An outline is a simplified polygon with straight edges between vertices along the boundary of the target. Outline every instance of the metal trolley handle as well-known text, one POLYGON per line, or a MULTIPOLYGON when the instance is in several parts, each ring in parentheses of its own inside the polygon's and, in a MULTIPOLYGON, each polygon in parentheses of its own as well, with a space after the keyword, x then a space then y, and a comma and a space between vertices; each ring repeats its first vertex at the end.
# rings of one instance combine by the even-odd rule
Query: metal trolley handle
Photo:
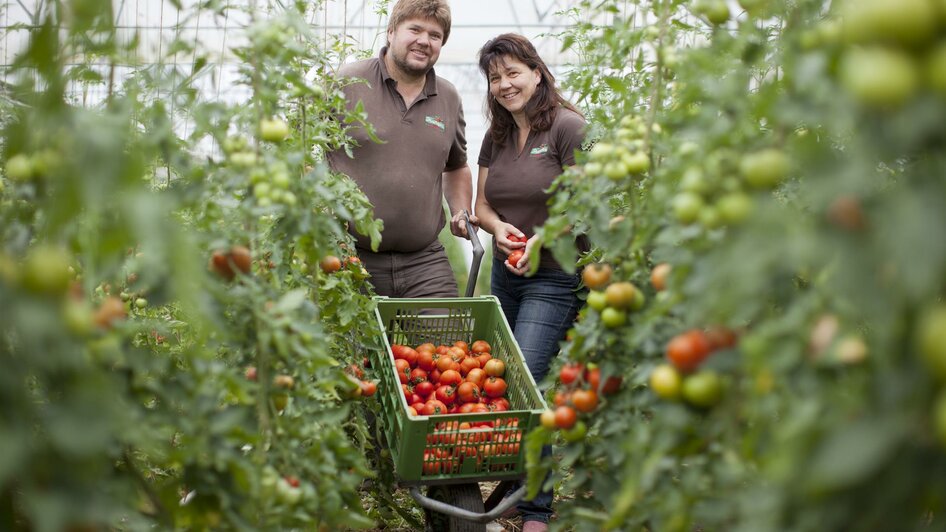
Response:
POLYGON ((526 486, 522 486, 510 495, 506 497, 494 508, 488 512, 480 513, 474 512, 454 506, 450 504, 427 497, 421 493, 418 487, 414 486, 409 489, 411 495, 423 508, 470 521, 478 523, 487 523, 496 520, 507 510, 518 503, 525 496, 526 490, 526 486))
POLYGON ((465 208, 462 212, 462 217, 465 222, 468 235, 472 244, 473 254, 473 258, 469 274, 465 297, 472 297, 474 292, 479 271, 481 260, 484 254, 484 249, 477 235, 477 230, 473 225, 470 220, 468 211, 465 208))

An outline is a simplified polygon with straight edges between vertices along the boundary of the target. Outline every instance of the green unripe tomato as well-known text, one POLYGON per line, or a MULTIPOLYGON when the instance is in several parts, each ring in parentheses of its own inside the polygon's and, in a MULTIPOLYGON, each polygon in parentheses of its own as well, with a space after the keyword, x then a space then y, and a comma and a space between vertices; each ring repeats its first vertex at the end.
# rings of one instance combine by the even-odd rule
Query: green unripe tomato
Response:
POLYGON ((926 43, 935 35, 936 25, 936 9, 930 0, 845 0, 840 12, 842 23, 842 36, 846 42, 855 44, 872 43, 879 43, 910 46, 918 46, 926 43))
POLYGON ((147 299, 143 298, 137 298, 134 303, 136 308, 141 309, 147 307, 148 303, 147 299))
POLYGON ((680 182, 680 189, 685 192, 689 192, 700 195, 705 194, 709 191, 709 186, 704 176, 702 169, 695 167, 689 167, 684 172, 680 182))
POLYGON ((788 174, 790 167, 789 161, 785 153, 778 149, 768 148, 744 155, 740 162, 740 172, 747 183, 751 186, 758 188, 772 188, 779 184, 788 174))
POLYGON ((871 48, 854 48, 847 50, 841 58, 839 69, 840 83, 856 100, 867 107, 880 108, 894 108, 903 105, 917 92, 920 78, 918 66, 912 56, 903 51, 879 47, 871 48))
POLYGON ((622 161, 627 171, 632 174, 638 174, 646 172, 650 167, 650 159, 647 154, 641 151, 639 151, 622 157, 622 161))
POLYGON ((610 158, 614 155, 614 147, 612 144, 604 142, 599 142, 589 151, 589 160, 597 162, 603 162, 610 158))
POLYGON ((688 224, 695 222, 699 217, 700 212, 704 207, 704 202, 701 196, 688 192, 682 192, 674 197, 672 201, 672 208, 675 216, 681 223, 688 224))
POLYGON ((611 307, 606 307, 601 313, 601 319, 605 327, 613 329, 623 326, 627 320, 627 315, 625 311, 611 307))
POLYGON ((85 301, 79 301, 69 297, 64 300, 62 308, 62 319, 68 330, 78 337, 84 337, 90 335, 94 330, 94 324, 92 318, 94 312, 90 304, 85 301))
POLYGON ((33 172, 32 161, 26 154, 17 154, 7 160, 5 168, 5 172, 8 178, 13 181, 27 181, 32 178, 33 172))
POLYGON ((278 188, 285 189, 289 187, 290 183, 290 178, 288 172, 284 171, 278 171, 273 174, 272 179, 272 185, 278 188))
POLYGON ((68 288, 71 278, 69 270, 70 262, 70 256, 64 249, 46 245, 34 247, 29 253, 22 268, 22 280, 24 287, 33 292, 50 295, 64 293, 68 288))
POLYGON ((940 304, 926 310, 921 316, 915 334, 915 340, 922 359, 933 374, 942 381, 946 381, 946 304, 940 304))
POLYGON ((709 370, 704 370, 688 376, 683 379, 682 390, 682 396, 691 405, 702 408, 709 408, 716 405, 722 399, 722 383, 720 377, 715 371, 709 370))
POLYGON ((604 166, 604 174, 610 179, 614 181, 618 181, 627 177, 628 173, 627 169, 623 162, 619 161, 609 161, 604 166))
POLYGON ((605 293, 603 291, 595 290, 591 290, 587 297, 587 302, 588 306, 595 310, 599 312, 603 311, 607 306, 607 301, 605 293))
POLYGON ((273 192, 272 187, 269 183, 265 182, 261 182, 253 186, 253 192, 254 196, 261 199, 264 198, 270 198, 273 192))
POLYGON ((742 222, 751 215, 754 208, 754 203, 751 197, 746 194, 739 192, 733 192, 720 197, 716 205, 716 209, 721 219, 725 223, 735 225, 742 222))
POLYGON ((265 119, 261 120, 259 128, 260 132, 260 139, 271 142, 282 142, 289 134, 289 125, 284 121, 277 118, 265 119))
POLYGON ((599 162, 587 162, 584 167, 586 175, 592 176, 603 175, 603 165, 599 162))
POLYGON ((694 9, 705 16, 709 22, 715 25, 720 25, 725 23, 730 19, 730 14, 728 6, 725 0, 705 0, 698 3, 694 9))
POLYGON ((718 211, 718 209, 712 206, 706 206, 699 211, 698 221, 700 225, 707 229, 715 229, 723 226, 724 222, 718 211))

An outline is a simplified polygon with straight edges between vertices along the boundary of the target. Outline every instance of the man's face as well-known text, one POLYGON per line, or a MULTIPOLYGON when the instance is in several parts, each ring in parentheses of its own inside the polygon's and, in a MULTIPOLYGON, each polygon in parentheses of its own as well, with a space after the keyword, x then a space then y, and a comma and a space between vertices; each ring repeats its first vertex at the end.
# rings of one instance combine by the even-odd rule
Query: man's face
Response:
POLYGON ((395 65, 406 74, 417 76, 424 75, 437 62, 443 41, 444 30, 434 19, 412 18, 403 22, 394 30, 388 32, 389 52, 395 65))

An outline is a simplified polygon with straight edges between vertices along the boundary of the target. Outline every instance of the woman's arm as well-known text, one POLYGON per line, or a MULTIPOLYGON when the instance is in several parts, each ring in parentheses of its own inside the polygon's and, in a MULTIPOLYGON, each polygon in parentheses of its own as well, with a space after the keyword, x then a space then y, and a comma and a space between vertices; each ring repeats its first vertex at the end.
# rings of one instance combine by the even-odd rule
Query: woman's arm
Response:
POLYGON ((475 203, 475 213, 479 221, 479 226, 489 233, 493 235, 499 249, 503 253, 508 255, 513 249, 525 248, 525 242, 515 242, 508 239, 509 234, 521 237, 525 236, 519 229, 510 224, 503 222, 489 204, 485 196, 485 190, 489 167, 480 166, 477 181, 477 193, 475 203))

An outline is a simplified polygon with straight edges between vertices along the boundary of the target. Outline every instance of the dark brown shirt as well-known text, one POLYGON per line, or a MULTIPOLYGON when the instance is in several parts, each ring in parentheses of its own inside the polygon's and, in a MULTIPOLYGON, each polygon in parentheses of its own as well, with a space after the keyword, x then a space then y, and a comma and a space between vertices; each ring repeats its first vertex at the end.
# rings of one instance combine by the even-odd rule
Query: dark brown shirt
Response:
MULTIPOLYGON (((549 131, 531 131, 521 153, 517 151, 516 141, 519 131, 514 129, 502 146, 494 145, 488 133, 484 139, 479 156, 478 165, 489 168, 485 189, 485 199, 504 222, 511 224, 531 238, 536 228, 544 224, 549 215, 548 205, 551 195, 547 191, 556 177, 562 174, 564 167, 575 165, 574 153, 583 142, 585 121, 579 114, 565 108, 559 108, 549 131)), ((547 249, 542 249, 540 267, 562 269, 547 249)), ((494 243, 494 256, 503 256, 494 243)))
MULTIPOLYGON (((327 158, 332 169, 348 175, 357 183, 375 208, 374 216, 385 222, 379 251, 411 252, 423 249, 435 240, 445 224, 442 173, 460 168, 467 164, 465 124, 460 96, 452 84, 436 76, 432 68, 428 73, 425 87, 415 102, 408 107, 396 89, 396 81, 388 74, 383 59, 386 48, 377 57, 345 65, 339 71, 339 76, 365 79, 368 83, 353 83, 344 88, 348 107, 352 109, 361 101, 368 120, 383 143, 373 142, 362 128, 352 128, 349 133, 357 144, 350 159, 343 150, 328 153, 327 158)), ((370 239, 356 234, 359 247, 370 249, 370 239)))

